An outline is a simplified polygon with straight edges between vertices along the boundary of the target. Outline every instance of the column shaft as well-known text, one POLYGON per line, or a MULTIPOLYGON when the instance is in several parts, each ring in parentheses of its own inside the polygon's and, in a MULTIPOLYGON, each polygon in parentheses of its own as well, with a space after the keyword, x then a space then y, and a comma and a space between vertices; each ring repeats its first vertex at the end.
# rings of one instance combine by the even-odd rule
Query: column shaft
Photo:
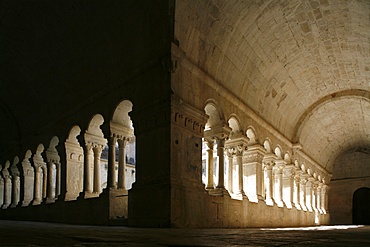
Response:
POLYGON ((233 158, 232 154, 228 151, 228 162, 229 160, 228 165, 228 189, 230 194, 233 193, 233 158))
POLYGON ((117 137, 114 135, 113 134, 109 140, 108 168, 108 186, 111 188, 116 188, 117 186, 116 177, 117 179, 117 172, 115 168, 116 160, 116 147, 117 137))
POLYGON ((214 167, 213 148, 213 141, 208 141, 206 142, 207 148, 207 182, 206 189, 209 190, 214 189, 214 177, 213 179, 214 173, 214 167))
POLYGON ((101 193, 101 189, 100 166, 100 158, 102 150, 102 147, 98 146, 97 146, 93 148, 94 158, 94 183, 93 192, 96 193, 101 193))
POLYGON ((126 166, 126 148, 127 140, 124 136, 124 139, 122 139, 118 140, 119 146, 119 155, 118 174, 118 188, 122 189, 126 189, 126 178, 125 174, 126 166))
POLYGON ((265 166, 265 182, 266 204, 269 205, 273 205, 272 194, 273 189, 272 176, 272 166, 273 165, 269 164, 265 166))
POLYGON ((216 188, 220 189, 224 189, 224 146, 225 140, 223 139, 218 139, 217 148, 217 152, 219 164, 218 167, 219 167, 218 174, 218 182, 216 188))
POLYGON ((47 200, 49 201, 53 201, 54 199, 55 193, 55 189, 54 187, 52 175, 53 171, 53 163, 54 162, 50 161, 48 163, 48 185, 47 192, 48 190, 47 200))
POLYGON ((87 144, 85 148, 86 148, 85 161, 85 191, 88 193, 92 193, 92 183, 91 178, 92 170, 91 172, 92 152, 92 148, 91 144, 87 144))

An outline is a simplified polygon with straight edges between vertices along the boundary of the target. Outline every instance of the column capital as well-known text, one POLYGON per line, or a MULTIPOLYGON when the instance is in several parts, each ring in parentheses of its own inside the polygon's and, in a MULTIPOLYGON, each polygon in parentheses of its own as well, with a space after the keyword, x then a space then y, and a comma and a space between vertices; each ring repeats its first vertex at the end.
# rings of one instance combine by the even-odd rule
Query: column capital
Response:
POLYGON ((244 157, 245 163, 250 163, 255 162, 262 163, 263 159, 265 155, 266 151, 262 145, 258 144, 253 144, 255 145, 251 145, 247 146, 247 150, 244 153, 244 157))
POLYGON ((233 138, 226 141, 225 146, 229 152, 233 155, 240 156, 242 156, 244 152, 247 148, 248 140, 246 136, 240 136, 237 138, 233 138))
POLYGON ((268 169, 273 169, 271 168, 275 165, 276 155, 272 153, 268 153, 267 155, 266 153, 262 161, 262 162, 264 166, 264 167, 268 167, 268 169))
POLYGON ((204 131, 204 135, 205 139, 213 139, 220 140, 224 139, 224 140, 228 138, 230 134, 231 130, 231 129, 228 125, 224 124, 220 124, 220 125, 212 127, 211 128, 211 129, 204 131))

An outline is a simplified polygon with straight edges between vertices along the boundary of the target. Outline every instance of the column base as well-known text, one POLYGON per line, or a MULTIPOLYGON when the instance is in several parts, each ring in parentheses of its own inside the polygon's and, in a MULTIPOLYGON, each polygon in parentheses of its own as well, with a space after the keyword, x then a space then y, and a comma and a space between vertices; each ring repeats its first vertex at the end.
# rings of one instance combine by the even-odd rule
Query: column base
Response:
POLYGON ((291 209, 293 207, 291 202, 284 202, 285 206, 289 209, 291 209))
POLYGON ((208 192, 210 195, 215 196, 227 196, 231 197, 228 191, 224 188, 215 188, 217 189, 209 190, 208 192))
POLYGON ((250 202, 257 203, 260 201, 258 200, 262 200, 262 196, 260 199, 257 195, 247 195, 247 197, 250 202))
POLYGON ((266 205, 271 206, 275 205, 274 204, 273 200, 270 198, 269 198, 265 200, 266 205))
POLYGON ((55 198, 47 198, 46 201, 47 204, 54 203, 55 203, 55 198))
POLYGON ((33 200, 32 205, 40 205, 42 201, 38 199, 34 199, 36 200, 33 200))
POLYGON ((230 194, 231 198, 233 199, 240 200, 247 199, 247 197, 244 192, 240 192, 238 193, 230 194))
POLYGON ((283 201, 279 200, 275 201, 275 204, 279 207, 284 207, 284 205, 283 201))
POLYGON ((87 192, 87 190, 84 194, 84 199, 93 198, 99 197, 100 194, 93 192, 87 192))

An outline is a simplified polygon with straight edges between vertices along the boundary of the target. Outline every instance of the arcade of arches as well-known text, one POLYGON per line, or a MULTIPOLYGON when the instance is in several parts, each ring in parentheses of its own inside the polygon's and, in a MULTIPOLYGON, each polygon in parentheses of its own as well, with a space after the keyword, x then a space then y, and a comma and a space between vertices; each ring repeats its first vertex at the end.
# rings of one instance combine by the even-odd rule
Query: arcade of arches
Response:
POLYGON ((331 224, 369 224, 368 198, 370 183, 370 2, 361 0, 263 1, 220 0, 116 1, 66 1, 59 2, 37 1, 1 1, 1 15, 0 117, 0 219, 32 220, 86 224, 110 224, 149 227, 259 227, 304 226, 331 224))

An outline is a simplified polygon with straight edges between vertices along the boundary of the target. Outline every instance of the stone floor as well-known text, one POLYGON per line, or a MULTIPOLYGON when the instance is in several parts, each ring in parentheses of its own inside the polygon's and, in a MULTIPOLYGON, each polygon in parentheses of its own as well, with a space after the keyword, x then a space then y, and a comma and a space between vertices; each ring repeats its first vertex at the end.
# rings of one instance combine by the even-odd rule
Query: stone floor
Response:
POLYGON ((11 221, 0 221, 0 246, 130 246, 134 247, 139 246, 220 246, 224 247, 227 246, 370 246, 370 226, 335 226, 300 228, 248 229, 150 229, 118 227, 82 226, 47 223, 11 221))

